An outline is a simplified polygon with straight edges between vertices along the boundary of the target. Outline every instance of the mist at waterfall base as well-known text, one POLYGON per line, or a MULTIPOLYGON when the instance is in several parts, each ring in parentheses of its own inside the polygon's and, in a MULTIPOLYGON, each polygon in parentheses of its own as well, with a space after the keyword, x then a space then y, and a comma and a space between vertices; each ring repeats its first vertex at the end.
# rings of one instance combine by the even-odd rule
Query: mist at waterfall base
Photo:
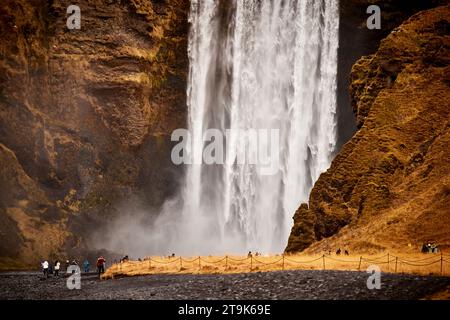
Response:
MULTIPOLYGON (((279 129, 279 170, 273 175, 262 175, 251 164, 187 165, 184 178, 178 196, 166 202, 151 227, 144 226, 139 219, 131 218, 120 221, 114 234, 120 239, 125 233, 129 238, 127 245, 130 252, 141 255, 175 253, 179 255, 240 254, 248 252, 277 253, 284 251, 292 225, 292 217, 300 204, 307 201, 309 192, 320 174, 329 167, 336 143, 336 86, 339 16, 337 0, 296 0, 274 1, 244 0, 225 1, 191 0, 188 54, 190 62, 187 93, 188 115, 188 129, 193 138, 188 151, 193 158, 202 157, 205 143, 201 137, 205 130, 213 128, 224 132, 228 129, 279 129)), ((241 136, 225 140, 226 156, 237 157, 246 150, 247 140, 241 136)))

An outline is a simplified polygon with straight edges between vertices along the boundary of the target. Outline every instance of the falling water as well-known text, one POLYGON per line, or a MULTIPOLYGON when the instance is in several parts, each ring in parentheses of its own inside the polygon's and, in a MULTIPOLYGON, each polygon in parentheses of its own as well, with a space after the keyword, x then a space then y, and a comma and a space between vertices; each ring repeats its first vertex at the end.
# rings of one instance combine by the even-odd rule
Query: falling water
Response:
MULTIPOLYGON (((206 254, 232 252, 240 253, 248 251, 279 252, 284 249, 292 224, 292 217, 299 204, 306 201, 313 184, 322 172, 328 168, 336 142, 336 81, 339 15, 338 0, 191 0, 189 47, 188 51, 190 64, 187 94, 188 108, 188 125, 193 139, 188 151, 194 159, 200 160, 205 146, 202 135, 206 129, 215 128, 225 133, 225 129, 279 129, 279 170, 273 175, 261 175, 253 165, 230 163, 223 165, 194 164, 187 166, 185 181, 180 197, 181 207, 166 206, 158 227, 164 234, 158 246, 160 251, 188 254, 206 254), (163 227, 165 221, 171 227, 163 227)), ((244 136, 231 136, 226 138, 225 147, 227 156, 234 158, 243 152, 248 142, 244 136)))

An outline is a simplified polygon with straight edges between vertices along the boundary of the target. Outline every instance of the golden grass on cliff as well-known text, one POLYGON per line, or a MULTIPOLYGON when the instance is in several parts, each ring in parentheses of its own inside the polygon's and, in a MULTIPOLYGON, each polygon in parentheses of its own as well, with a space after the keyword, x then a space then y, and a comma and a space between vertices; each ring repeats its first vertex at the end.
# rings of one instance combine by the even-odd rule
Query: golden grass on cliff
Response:
MULTIPOLYGON (((104 280, 124 276, 136 276, 156 274, 222 274, 277 271, 286 270, 333 270, 366 271, 369 266, 376 265, 384 272, 411 273, 425 275, 441 275, 441 254, 417 254, 397 255, 391 254, 358 256, 360 255, 313 255, 295 254, 289 255, 256 256, 251 258, 243 256, 219 256, 185 257, 149 257, 141 261, 131 261, 115 264, 108 268, 103 276, 104 280)), ((442 275, 450 276, 450 255, 443 255, 442 275)))

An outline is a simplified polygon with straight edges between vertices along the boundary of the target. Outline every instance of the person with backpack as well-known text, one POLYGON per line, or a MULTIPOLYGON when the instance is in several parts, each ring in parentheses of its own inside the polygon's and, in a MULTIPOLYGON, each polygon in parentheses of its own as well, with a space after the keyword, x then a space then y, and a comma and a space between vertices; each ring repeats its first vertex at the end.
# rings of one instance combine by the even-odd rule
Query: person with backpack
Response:
POLYGON ((105 267, 104 269, 106 261, 101 255, 97 260, 97 267, 99 276, 101 276, 101 274, 105 272, 105 267))

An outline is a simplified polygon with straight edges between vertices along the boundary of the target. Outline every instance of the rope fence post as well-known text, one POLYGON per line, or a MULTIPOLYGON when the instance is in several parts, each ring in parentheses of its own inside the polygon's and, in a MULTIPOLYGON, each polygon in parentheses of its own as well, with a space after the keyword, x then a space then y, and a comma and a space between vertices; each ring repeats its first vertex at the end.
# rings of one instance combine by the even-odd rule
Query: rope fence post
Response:
POLYGON ((228 256, 226 256, 225 259, 225 270, 227 270, 228 266, 228 256))
POLYGON ((325 259, 325 255, 324 253, 322 257, 323 261, 323 270, 326 270, 325 259))
POLYGON ((358 269, 358 271, 361 271, 362 257, 361 255, 360 257, 358 269))
POLYGON ((200 270, 201 268, 201 258, 199 255, 198 260, 198 264, 200 270))
POLYGON ((387 269, 388 267, 388 273, 390 270, 390 255, 388 251, 387 258, 387 267, 388 265, 387 269))
POLYGON ((397 273, 398 259, 398 257, 396 257, 395 266, 395 273, 397 273))
POLYGON ((285 270, 285 256, 283 253, 282 258, 282 270, 285 270))
POLYGON ((180 272, 182 268, 183 267, 182 262, 182 257, 180 257, 180 272))

